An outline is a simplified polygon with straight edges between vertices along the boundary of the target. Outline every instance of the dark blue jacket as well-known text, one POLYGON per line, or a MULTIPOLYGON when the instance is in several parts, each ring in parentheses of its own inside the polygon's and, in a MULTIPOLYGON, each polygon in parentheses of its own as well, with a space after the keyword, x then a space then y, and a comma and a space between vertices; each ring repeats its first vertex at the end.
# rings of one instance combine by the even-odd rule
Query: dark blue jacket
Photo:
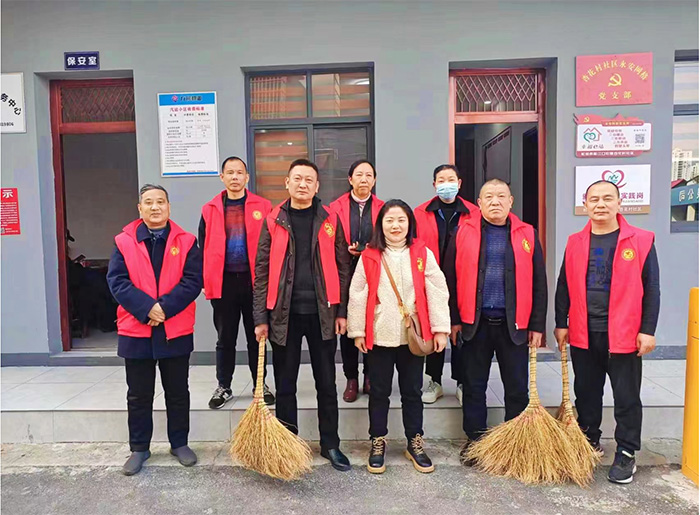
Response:
MULTIPOLYGON (((159 302, 167 318, 177 315, 196 299, 200 293, 203 285, 202 272, 202 256, 196 240, 187 255, 182 278, 177 286, 169 293, 155 299, 143 291, 135 287, 130 278, 123 255, 116 246, 110 260, 107 277, 110 290, 118 303, 141 322, 148 323, 150 309, 159 302)), ((188 355, 193 349, 193 333, 167 341, 163 324, 153 327, 151 338, 141 338, 118 335, 118 356, 130 359, 158 359, 188 355)), ((152 238, 150 232, 144 223, 137 228, 137 242, 144 241, 150 255, 157 285, 159 281, 167 239, 170 231, 170 223, 159 238, 152 238)))

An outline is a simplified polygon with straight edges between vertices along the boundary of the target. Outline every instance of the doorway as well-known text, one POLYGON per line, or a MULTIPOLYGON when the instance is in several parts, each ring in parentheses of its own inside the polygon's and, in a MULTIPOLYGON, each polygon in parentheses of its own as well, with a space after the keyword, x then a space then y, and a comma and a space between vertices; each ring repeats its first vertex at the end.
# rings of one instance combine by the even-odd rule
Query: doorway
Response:
POLYGON ((138 183, 133 84, 131 79, 52 81, 50 87, 56 209, 56 223, 59 257, 59 289, 61 320, 61 334, 63 350, 116 350, 116 304, 109 291, 106 279, 107 266, 114 246, 114 236, 129 222, 137 217, 138 183))
POLYGON ((462 174, 462 186, 460 193, 465 199, 475 202, 481 185, 488 179, 499 178, 508 183, 515 199, 513 211, 517 216, 537 228, 542 249, 546 252, 546 186, 545 69, 469 69, 450 71, 449 116, 449 155, 462 174))

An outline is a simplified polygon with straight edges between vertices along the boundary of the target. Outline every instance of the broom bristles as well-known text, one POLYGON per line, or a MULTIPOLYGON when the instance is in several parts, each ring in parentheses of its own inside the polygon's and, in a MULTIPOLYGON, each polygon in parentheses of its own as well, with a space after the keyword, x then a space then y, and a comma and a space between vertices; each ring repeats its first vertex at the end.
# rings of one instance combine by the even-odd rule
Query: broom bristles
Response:
POLYGON ((230 449, 231 456, 236 459, 246 468, 271 477, 287 481, 294 480, 311 471, 312 455, 308 444, 302 439, 287 429, 269 410, 262 400, 255 399, 251 405, 246 411, 234 433, 230 449))
POLYGON ((569 471, 569 478, 581 487, 585 487, 589 485, 593 478, 593 474, 595 467, 601 462, 601 454, 593 448, 588 439, 581 429, 574 415, 570 403, 567 405, 563 402, 558 411, 557 418, 561 425, 568 441, 570 455, 574 466, 569 471))
POLYGON ((312 455, 308 444, 282 424, 270 411, 263 399, 263 387, 265 339, 259 341, 258 369, 256 379, 256 387, 253 401, 246 411, 234 432, 229 452, 232 457, 237 460, 246 468, 271 477, 288 481, 300 478, 304 474, 311 471, 312 455))

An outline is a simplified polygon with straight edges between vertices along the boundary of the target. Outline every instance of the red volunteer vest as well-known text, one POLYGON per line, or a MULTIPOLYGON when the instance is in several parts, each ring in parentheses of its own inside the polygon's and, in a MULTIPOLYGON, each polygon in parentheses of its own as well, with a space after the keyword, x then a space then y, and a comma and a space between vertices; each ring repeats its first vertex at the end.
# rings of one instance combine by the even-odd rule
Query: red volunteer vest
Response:
MULTIPOLYGON (((344 231, 346 242, 350 245, 351 232, 350 215, 350 191, 349 193, 344 194, 330 204, 330 209, 337 213, 344 231)), ((371 196, 371 209, 372 225, 374 228, 379 211, 384 203, 376 197, 373 193, 371 196)))
MULTIPOLYGON (((226 234, 223 197, 226 193, 225 189, 202 207, 202 215, 205 222, 206 232, 203 254, 203 280, 206 299, 221 299, 226 249, 226 234)), ((248 256, 251 274, 251 284, 254 284, 254 269, 258 242, 264 219, 269 213, 271 209, 271 202, 247 190, 244 210, 245 216, 246 237, 248 256)))
MULTIPOLYGON (((637 351, 636 340, 641 324, 643 295, 642 270, 654 240, 654 233, 631 226, 622 215, 617 215, 620 231, 614 258, 610 289, 608 331, 610 353, 629 353, 637 351)), ((587 276, 590 248, 591 221, 582 231, 571 235, 568 240, 565 252, 565 268, 570 300, 569 317, 569 339, 571 346, 588 349, 587 276)))
MULTIPOLYGON (((428 205, 438 197, 436 197, 422 204, 415 209, 414 213, 416 220, 416 229, 417 237, 424 241, 426 246, 432 251, 439 265, 440 265, 439 232, 434 213, 427 210, 428 205)), ((479 208, 470 202, 463 199, 458 195, 456 200, 463 203, 470 211, 470 216, 460 216, 458 227, 465 225, 469 219, 476 217, 475 213, 479 213, 479 208)))
MULTIPOLYGON (((409 250, 411 261, 412 276, 416 300, 416 307, 424 340, 434 339, 431 330, 425 285, 425 277, 424 273, 427 260, 427 248, 424 242, 415 238, 409 250)), ((373 332, 375 308, 378 300, 377 295, 382 266, 381 259, 381 253, 376 249, 369 247, 361 255, 368 285, 368 295, 366 311, 365 336, 367 349, 372 349, 374 336, 373 332)), ((396 307, 398 310, 398 300, 396 307)))
MULTIPOLYGON (((340 303, 340 284, 335 252, 335 240, 338 216, 323 206, 319 206, 318 209, 324 209, 328 215, 321 227, 318 234, 318 244, 320 252, 325 288, 329 307, 340 303)), ((271 238, 269 268, 269 279, 267 297, 267 309, 271 310, 276 307, 282 268, 287 252, 289 240, 289 232, 277 222, 282 203, 271 211, 267 218, 267 224, 271 238)))
MULTIPOLYGON (((144 242, 138 242, 136 236, 137 228, 144 222, 139 219, 125 226, 120 234, 115 237, 115 242, 124 259, 131 280, 135 287, 143 291, 155 299, 161 295, 169 293, 181 280, 187 256, 195 241, 194 235, 186 232, 171 220, 168 238, 158 285, 157 285, 148 250, 144 242)), ((164 325, 167 340, 194 333, 196 303, 193 302, 178 314, 165 320, 164 325)), ((152 336, 152 327, 139 321, 120 305, 117 310, 117 334, 131 337, 148 338, 152 336)))
MULTIPOLYGON (((461 319, 463 323, 473 324, 475 320, 478 276, 481 239, 481 218, 474 217, 469 223, 459 228, 456 235, 456 250, 457 299, 461 319)), ((510 212, 510 239, 514 256, 516 288, 516 329, 527 329, 532 309, 533 269, 533 256, 535 245, 535 235, 533 226, 521 221, 518 217, 510 212)))

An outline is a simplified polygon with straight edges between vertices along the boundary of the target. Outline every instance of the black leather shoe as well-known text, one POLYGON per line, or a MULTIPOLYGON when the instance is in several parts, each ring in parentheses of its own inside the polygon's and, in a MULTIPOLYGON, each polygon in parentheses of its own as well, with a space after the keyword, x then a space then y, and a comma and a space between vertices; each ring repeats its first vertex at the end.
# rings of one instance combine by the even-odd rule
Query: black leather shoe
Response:
POLYGON ((144 463, 151 455, 150 450, 144 451, 133 451, 128 459, 123 466, 122 473, 127 476, 131 476, 137 474, 141 469, 144 463))
POLYGON ((341 452, 339 448, 333 449, 321 449, 321 456, 329 460, 333 468, 340 471, 349 471, 351 467, 350 463, 347 457, 341 452))
POLYGON ((429 473, 434 471, 434 465, 423 449, 424 443, 421 434, 416 434, 416 436, 410 439, 405 454, 406 458, 412 462, 416 470, 423 473, 429 473))
POLYGON ((385 463, 386 441, 385 437, 378 437, 374 438, 371 438, 371 448, 367 468, 370 473, 375 474, 380 474, 386 471, 386 467, 385 463))

